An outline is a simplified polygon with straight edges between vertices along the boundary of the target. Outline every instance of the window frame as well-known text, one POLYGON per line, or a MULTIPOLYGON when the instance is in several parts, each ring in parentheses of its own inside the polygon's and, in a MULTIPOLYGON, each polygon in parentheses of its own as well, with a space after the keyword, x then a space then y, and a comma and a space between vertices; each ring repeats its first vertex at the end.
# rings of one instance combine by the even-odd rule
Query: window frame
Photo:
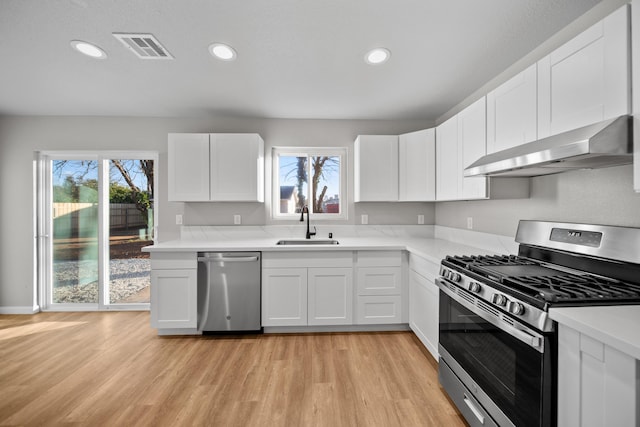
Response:
MULTIPOLYGON (((348 175, 347 171, 348 159, 348 151, 346 147, 272 147, 272 176, 271 191, 272 195, 271 218, 275 220, 299 220, 300 213, 286 214, 280 213, 280 183, 279 176, 280 156, 297 157, 305 157, 310 158, 316 156, 322 156, 339 157, 340 166, 339 179, 339 213, 319 213, 311 212, 311 215, 318 220, 344 220, 348 219, 347 202, 347 183, 348 175)), ((307 184, 307 197, 310 201, 312 188, 309 181, 307 184)), ((308 176, 310 181, 311 173, 311 161, 308 162, 308 176)))
POLYGON ((159 155, 158 151, 94 150, 46 150, 34 152, 34 233, 36 240, 34 247, 34 288, 35 292, 34 305, 43 311, 134 311, 149 310, 151 303, 106 303, 109 278, 109 249, 108 228, 109 208, 108 203, 103 203, 109 197, 109 159, 141 160, 149 159, 154 161, 154 199, 153 226, 153 241, 158 242, 159 206, 158 200, 159 166, 159 155), (52 302, 53 266, 53 216, 49 208, 53 202, 53 192, 52 167, 55 160, 89 160, 96 161, 99 181, 98 201, 98 270, 99 282, 98 303, 56 303, 52 302))

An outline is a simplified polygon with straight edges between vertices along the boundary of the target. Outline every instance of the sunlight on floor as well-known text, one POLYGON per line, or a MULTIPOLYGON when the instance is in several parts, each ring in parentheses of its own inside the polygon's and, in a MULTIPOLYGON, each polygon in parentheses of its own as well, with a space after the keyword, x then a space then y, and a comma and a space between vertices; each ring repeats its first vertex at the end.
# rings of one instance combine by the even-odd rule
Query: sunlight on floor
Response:
POLYGON ((85 324, 89 322, 40 322, 40 323, 18 326, 12 327, 5 329, 0 329, 0 340, 4 340, 36 333, 50 331, 64 328, 74 326, 85 324))

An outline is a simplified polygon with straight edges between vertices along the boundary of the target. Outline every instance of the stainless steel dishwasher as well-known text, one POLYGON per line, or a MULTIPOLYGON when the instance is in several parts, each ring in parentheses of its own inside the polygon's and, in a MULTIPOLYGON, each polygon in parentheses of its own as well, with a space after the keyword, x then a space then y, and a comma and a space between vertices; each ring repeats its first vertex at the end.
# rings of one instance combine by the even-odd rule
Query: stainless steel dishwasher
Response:
POLYGON ((207 252, 198 254, 198 329, 204 333, 209 332, 261 332, 261 252, 207 252))

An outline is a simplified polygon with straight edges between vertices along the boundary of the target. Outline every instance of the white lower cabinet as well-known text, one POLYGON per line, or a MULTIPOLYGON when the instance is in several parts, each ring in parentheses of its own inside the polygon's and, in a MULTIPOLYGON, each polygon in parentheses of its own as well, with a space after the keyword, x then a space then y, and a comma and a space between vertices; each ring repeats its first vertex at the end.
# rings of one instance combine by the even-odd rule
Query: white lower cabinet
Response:
POLYGON ((404 251, 373 251, 333 251, 263 252, 262 265, 262 327, 316 326, 335 325, 343 326, 356 325, 397 324, 408 323, 408 304, 406 279, 402 272, 408 265, 404 251))
POLYGON ((308 313, 307 320, 309 325, 347 325, 353 322, 352 316, 353 296, 353 268, 310 268, 308 271, 308 294, 307 305, 308 313))
POLYGON ((329 252, 287 252, 263 252, 262 291, 262 326, 268 327, 279 326, 337 325, 348 325, 353 323, 353 255, 351 251, 329 252))
POLYGON ((357 256, 357 285, 356 308, 356 324, 397 324, 405 322, 406 310, 402 307, 408 298, 403 298, 404 288, 402 269, 403 251, 358 251, 357 256))
POLYGON ((151 259, 151 295, 150 302, 151 326, 158 329, 159 334, 164 330, 167 334, 172 330, 192 329, 195 331, 197 327, 197 261, 195 253, 154 253, 151 259))
POLYGON ((307 324, 307 268, 282 268, 274 269, 270 268, 263 270, 262 279, 262 322, 263 326, 298 326, 307 324))
POLYGON ((438 276, 439 266, 411 253, 409 261, 410 269, 409 276, 409 299, 410 303, 409 324, 412 330, 437 361, 438 359, 438 342, 439 330, 438 326, 439 318, 439 290, 435 282, 436 277, 438 276))
POLYGON ((628 427, 640 425, 640 417, 638 410, 640 395, 639 383, 640 373, 640 361, 591 337, 564 325, 560 324, 558 342, 558 426, 605 426, 628 427))

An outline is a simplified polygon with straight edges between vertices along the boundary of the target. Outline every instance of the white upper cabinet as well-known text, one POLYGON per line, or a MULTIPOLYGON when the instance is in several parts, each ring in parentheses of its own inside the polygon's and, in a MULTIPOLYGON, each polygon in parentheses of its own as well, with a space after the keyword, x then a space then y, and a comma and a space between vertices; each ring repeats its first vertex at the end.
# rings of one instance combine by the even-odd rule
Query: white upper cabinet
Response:
POLYGON ((503 150, 535 140, 537 136, 537 78, 536 65, 535 63, 494 90, 487 94, 487 125, 487 137, 486 150, 488 154, 503 150))
POLYGON ((629 48, 629 8, 625 5, 607 17, 562 46, 538 62, 538 139, 629 113, 630 109, 630 100, 629 73, 630 69, 629 48))
POLYGON ((458 143, 458 116, 456 115, 440 125, 436 127, 436 200, 438 201, 458 199, 458 193, 461 179, 458 143))
POLYGON ((399 135, 399 201, 435 201, 435 128, 405 134, 399 135))
POLYGON ((210 201, 249 201, 264 202, 264 142, 258 134, 210 134, 210 201))
POLYGON ((258 134, 195 134, 171 133, 168 137, 168 200, 185 202, 196 201, 247 201, 264 202, 264 142, 258 134))
POLYGON ((468 107, 458 114, 458 132, 460 169, 461 179, 461 188, 459 188, 459 198, 466 200, 473 199, 481 199, 487 197, 487 177, 464 177, 464 169, 486 154, 486 109, 485 98, 483 97, 468 107))
POLYGON ((363 202, 398 201, 398 135, 359 135, 355 141, 354 146, 355 157, 354 162, 354 202, 363 202))
POLYGON ((464 178, 464 169, 486 153, 486 109, 485 98, 483 97, 465 109, 436 128, 436 159, 437 164, 436 197, 438 201, 451 200, 465 200, 487 198, 487 177, 478 177, 464 178))
POLYGON ((209 134, 182 134, 169 133, 168 138, 168 201, 209 201, 209 134))

